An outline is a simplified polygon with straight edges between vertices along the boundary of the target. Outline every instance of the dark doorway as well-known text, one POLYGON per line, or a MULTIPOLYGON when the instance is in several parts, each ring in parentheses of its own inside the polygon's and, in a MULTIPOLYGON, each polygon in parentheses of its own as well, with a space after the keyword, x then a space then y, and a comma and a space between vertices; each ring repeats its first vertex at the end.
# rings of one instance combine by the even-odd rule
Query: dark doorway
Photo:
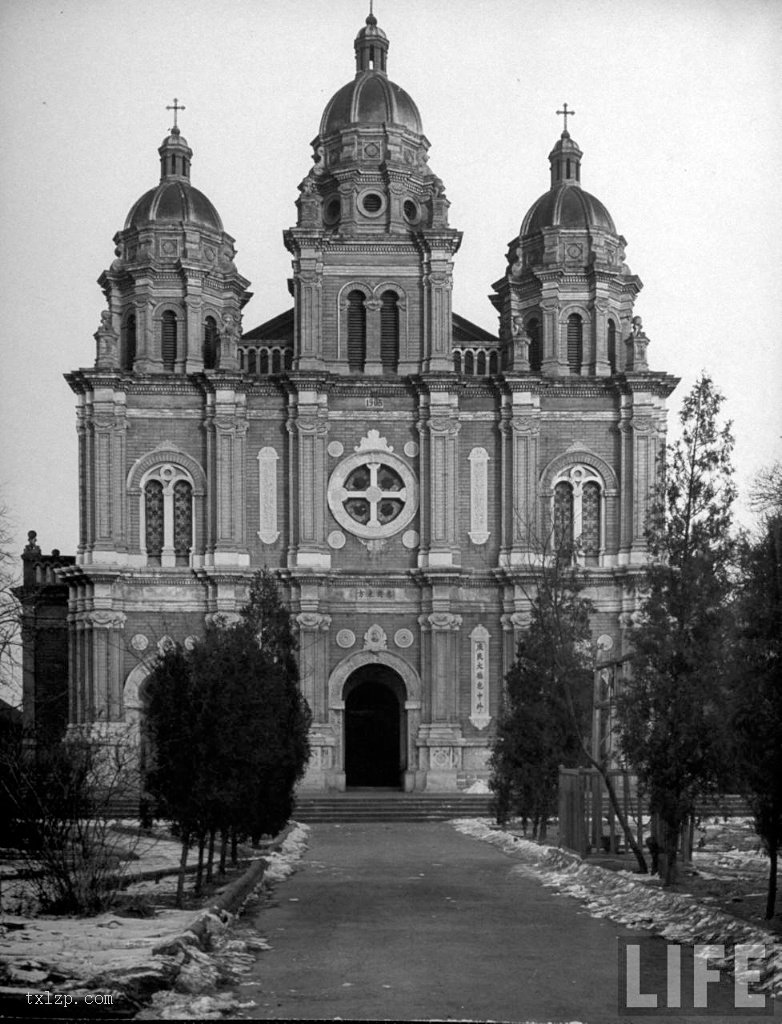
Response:
POLYGON ((363 674, 347 695, 345 705, 345 761, 346 783, 347 787, 400 787, 402 766, 400 739, 401 704, 394 687, 383 680, 383 670, 368 678, 363 674))

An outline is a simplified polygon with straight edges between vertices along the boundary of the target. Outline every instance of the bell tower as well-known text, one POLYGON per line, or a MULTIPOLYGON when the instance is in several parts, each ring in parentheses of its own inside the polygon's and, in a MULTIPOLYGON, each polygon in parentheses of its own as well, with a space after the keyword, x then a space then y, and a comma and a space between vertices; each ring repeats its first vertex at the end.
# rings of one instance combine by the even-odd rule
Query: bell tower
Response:
POLYGON ((609 377, 634 365, 621 340, 631 333, 633 305, 643 285, 625 263, 625 240, 617 231, 612 217, 604 205, 581 187, 582 151, 567 131, 567 117, 575 114, 564 106, 565 127, 550 154, 550 189, 531 206, 516 237, 509 243, 507 271, 494 286, 493 302, 499 313, 503 369, 539 373, 548 377, 609 377))
POLYGON ((175 123, 159 148, 160 180, 157 187, 146 192, 131 208, 123 229, 114 236, 116 258, 98 280, 109 303, 108 317, 104 317, 103 340, 99 339, 98 368, 139 374, 188 373, 214 369, 235 370, 237 366, 236 346, 242 309, 252 295, 247 290, 249 283, 236 269, 234 240, 224 229, 219 215, 210 200, 190 183, 192 151, 176 123, 177 113, 184 108, 174 101, 175 123), (117 336, 113 347, 105 328, 110 326, 117 336))
POLYGON ((423 132, 419 111, 409 95, 387 77, 388 39, 371 12, 355 40, 356 77, 334 95, 325 108, 318 135, 312 143, 314 165, 299 187, 297 225, 284 233, 285 243, 293 258, 293 292, 295 300, 295 369, 304 370, 326 369, 335 374, 370 376, 399 375, 451 369, 451 306, 452 260, 461 243, 461 233, 448 226, 448 203, 442 181, 428 167, 429 142, 423 132))

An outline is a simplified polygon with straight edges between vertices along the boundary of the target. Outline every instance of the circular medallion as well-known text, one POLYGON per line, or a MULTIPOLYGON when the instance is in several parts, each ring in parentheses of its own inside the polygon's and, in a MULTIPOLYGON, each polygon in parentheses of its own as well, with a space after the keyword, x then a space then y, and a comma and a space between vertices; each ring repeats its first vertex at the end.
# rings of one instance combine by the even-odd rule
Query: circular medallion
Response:
POLYGON ((597 638, 597 646, 600 651, 604 652, 609 651, 613 648, 614 644, 613 638, 607 634, 603 634, 597 638))
POLYGON ((394 635, 394 642, 397 647, 405 649, 410 647, 414 641, 413 633, 409 629, 404 628, 396 631, 394 635))
POLYGON ((413 530, 409 530, 404 533, 402 539, 402 544, 409 549, 415 549, 419 543, 419 536, 417 532, 413 530))
POLYGON ((149 644, 149 640, 147 636, 141 633, 137 633, 131 637, 130 644, 135 651, 142 652, 148 648, 149 644))
POLYGON ((165 635, 158 642, 157 646, 160 653, 164 654, 171 650, 176 646, 175 642, 171 636, 165 635))
POLYGON ((406 456, 413 458, 417 456, 419 452, 419 446, 417 442, 413 441, 409 441, 405 443, 403 450, 406 456))
POLYGON ((199 639, 194 635, 189 635, 184 639, 183 645, 187 651, 191 651, 194 649, 199 639))
POLYGON ((340 530, 335 530, 328 535, 327 542, 332 549, 338 550, 344 547, 346 540, 345 536, 340 530))
POLYGON ((209 246, 204 246, 204 255, 207 260, 212 261, 215 259, 216 253, 214 249, 209 246))
POLYGON ((336 458, 341 457, 344 451, 344 447, 342 443, 336 440, 329 443, 327 447, 327 451, 329 455, 336 458))
POLYGON ((577 244, 570 244, 567 249, 567 253, 570 258, 576 258, 582 255, 582 249, 581 245, 577 244))
POLYGON ((336 642, 339 647, 343 649, 347 649, 351 647, 355 644, 356 640, 355 634, 350 629, 340 629, 336 635, 336 642))

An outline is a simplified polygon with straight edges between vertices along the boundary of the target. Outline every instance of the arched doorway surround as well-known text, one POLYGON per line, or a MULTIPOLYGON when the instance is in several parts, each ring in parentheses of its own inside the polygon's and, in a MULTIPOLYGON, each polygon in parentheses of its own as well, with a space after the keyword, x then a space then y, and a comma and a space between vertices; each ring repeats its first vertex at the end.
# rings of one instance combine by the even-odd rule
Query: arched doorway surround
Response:
POLYGON ((337 741, 332 785, 341 790, 347 786, 346 761, 346 707, 351 712, 353 704, 357 712, 370 710, 374 703, 382 719, 381 707, 385 704, 389 716, 393 707, 392 700, 396 702, 399 717, 398 762, 399 781, 406 792, 415 789, 417 751, 415 743, 421 716, 422 685, 418 674, 408 662, 392 652, 367 650, 352 654, 337 665, 330 675, 328 689, 330 722, 337 741), (388 694, 381 693, 384 687, 388 694))

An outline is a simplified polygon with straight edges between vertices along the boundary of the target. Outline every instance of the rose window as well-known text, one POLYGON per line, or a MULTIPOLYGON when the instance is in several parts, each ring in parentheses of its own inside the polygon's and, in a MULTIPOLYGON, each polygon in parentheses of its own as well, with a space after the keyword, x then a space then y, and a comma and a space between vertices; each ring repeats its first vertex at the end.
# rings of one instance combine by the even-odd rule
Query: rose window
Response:
POLYGON ((395 534, 410 522, 417 510, 417 489, 415 479, 409 467, 395 456, 385 451, 376 453, 363 452, 349 457, 333 472, 328 491, 329 506, 334 517, 345 529, 357 536, 367 538, 385 537, 395 534))

